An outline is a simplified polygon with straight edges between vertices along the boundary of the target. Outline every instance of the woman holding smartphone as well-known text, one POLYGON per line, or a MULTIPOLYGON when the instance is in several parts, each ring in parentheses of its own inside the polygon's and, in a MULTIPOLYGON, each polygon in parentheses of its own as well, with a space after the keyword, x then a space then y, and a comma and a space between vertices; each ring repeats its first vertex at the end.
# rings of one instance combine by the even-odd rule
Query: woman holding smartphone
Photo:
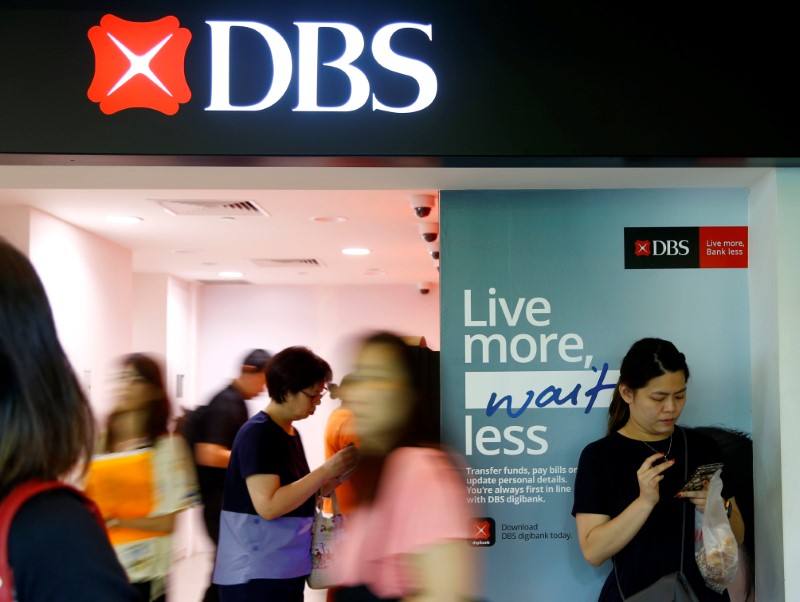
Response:
MULTIPOLYGON (((595 567, 613 558, 613 566, 597 600, 605 602, 624 600, 666 575, 682 569, 701 602, 730 600, 727 592, 719 594, 706 586, 694 559, 694 508, 704 511, 707 499, 707 487, 693 491, 681 491, 685 483, 684 464, 688 452, 688 475, 699 466, 721 461, 721 452, 708 436, 676 424, 686 403, 689 369, 684 356, 671 342, 656 338, 645 338, 634 343, 623 360, 609 411, 607 436, 585 446, 581 455, 575 482, 573 514, 576 520, 579 541, 584 558, 595 567), (684 546, 681 566, 681 541, 684 546)), ((744 526, 734 500, 728 491, 723 491, 731 525, 738 542, 743 540, 744 526)))

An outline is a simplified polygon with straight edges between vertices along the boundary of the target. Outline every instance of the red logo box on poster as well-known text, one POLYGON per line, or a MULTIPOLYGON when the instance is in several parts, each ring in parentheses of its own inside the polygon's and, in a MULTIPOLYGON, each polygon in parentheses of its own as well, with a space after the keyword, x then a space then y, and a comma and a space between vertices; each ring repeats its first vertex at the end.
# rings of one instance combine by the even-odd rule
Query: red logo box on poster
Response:
POLYGON ((744 226, 729 226, 727 227, 699 227, 699 252, 700 268, 748 268, 748 228, 744 226))

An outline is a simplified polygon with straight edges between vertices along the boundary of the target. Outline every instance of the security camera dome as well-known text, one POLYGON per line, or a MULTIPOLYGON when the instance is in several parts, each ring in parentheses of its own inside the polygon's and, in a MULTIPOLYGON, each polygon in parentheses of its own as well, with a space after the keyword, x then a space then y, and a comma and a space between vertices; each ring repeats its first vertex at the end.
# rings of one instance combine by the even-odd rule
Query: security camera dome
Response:
POLYGON ((412 208, 418 218, 424 218, 430 215, 432 209, 435 205, 435 199, 433 195, 425 194, 420 194, 411 196, 410 203, 412 208))
POLYGON ((425 295, 429 294, 433 285, 429 282, 419 282, 417 285, 418 290, 420 294, 425 295))
POLYGON ((424 240, 428 243, 431 243, 437 240, 439 232, 439 222, 425 222, 420 224, 419 225, 419 231, 424 240))

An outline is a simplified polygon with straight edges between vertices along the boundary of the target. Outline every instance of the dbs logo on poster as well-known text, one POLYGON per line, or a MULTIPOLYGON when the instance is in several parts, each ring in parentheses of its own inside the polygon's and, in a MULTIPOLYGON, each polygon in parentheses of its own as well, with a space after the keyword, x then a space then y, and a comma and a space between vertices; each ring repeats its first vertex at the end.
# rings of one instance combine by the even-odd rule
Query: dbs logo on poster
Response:
POLYGON ((625 252, 624 257, 625 269, 670 269, 703 268, 748 268, 748 231, 747 226, 703 226, 695 227, 624 227, 625 252))
POLYGON ((104 114, 112 114, 128 108, 149 108, 168 115, 174 115, 182 104, 188 102, 192 95, 186 80, 184 70, 185 55, 192 36, 189 30, 181 27, 177 18, 171 15, 152 22, 135 22, 124 20, 113 15, 105 15, 98 26, 92 27, 88 33, 95 57, 95 74, 87 93, 90 100, 97 103, 104 114))
MULTIPOLYGON (((297 32, 296 57, 285 35, 266 24, 253 21, 206 21, 210 32, 210 95, 205 111, 240 112, 259 112, 270 108, 283 99, 295 77, 297 84, 297 103, 291 111, 304 112, 353 112, 368 106, 372 111, 401 114, 421 112, 434 102, 438 91, 437 76, 432 67, 423 61, 398 53, 393 47, 394 36, 402 36, 405 42, 432 41, 432 24, 397 22, 381 26, 374 34, 369 50, 376 65, 385 72, 399 76, 407 95, 398 97, 386 93, 394 86, 373 90, 376 80, 355 63, 363 56, 366 47, 364 34, 354 25, 337 22, 294 22, 297 32), (232 39, 241 37, 255 38, 272 65, 271 79, 262 99, 246 104, 233 102, 232 39), (323 68, 337 80, 346 92, 342 103, 324 102, 320 94, 320 73, 323 68), (322 36, 338 36, 344 48, 340 56, 331 60, 321 59, 320 40, 322 36)), ((193 97, 185 77, 184 64, 192 34, 173 15, 149 22, 132 22, 107 14, 88 33, 95 57, 95 73, 87 94, 103 113, 110 114, 129 108, 149 108, 171 116, 193 97)))

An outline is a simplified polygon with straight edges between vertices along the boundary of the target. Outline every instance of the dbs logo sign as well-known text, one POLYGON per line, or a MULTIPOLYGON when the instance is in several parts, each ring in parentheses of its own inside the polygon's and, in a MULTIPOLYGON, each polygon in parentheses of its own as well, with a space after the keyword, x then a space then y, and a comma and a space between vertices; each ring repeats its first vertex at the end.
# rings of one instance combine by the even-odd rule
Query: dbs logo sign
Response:
POLYGON ((191 92, 185 78, 184 67, 185 53, 192 37, 189 29, 181 28, 177 17, 169 16, 150 22, 131 22, 112 15, 105 15, 98 26, 92 27, 88 33, 95 57, 95 74, 87 93, 90 100, 99 104, 100 110, 107 115, 129 108, 149 108, 168 115, 174 115, 182 104, 190 100, 191 92))
MULTIPOLYGON (((204 21, 209 28, 210 62, 208 69, 211 91, 205 111, 243 111, 256 112, 270 109, 286 95, 293 81, 297 82, 297 104, 290 110, 301 112, 353 112, 361 109, 400 114, 423 111, 435 101, 438 89, 437 77, 431 66, 417 58, 398 53, 393 44, 399 38, 406 44, 426 45, 433 41, 432 24, 405 22, 390 23, 379 27, 368 44, 363 32, 354 25, 340 22, 293 22, 296 31, 282 33, 259 21, 204 21), (234 103, 237 76, 231 70, 231 50, 234 38, 238 40, 245 35, 272 64, 272 76, 261 99, 251 104, 234 103), (339 38, 343 46, 342 54, 333 60, 320 50, 320 39, 339 38), (339 84, 336 89, 346 91, 344 96, 320 94, 320 75, 323 71, 339 84), (389 72, 393 83, 399 79, 403 93, 396 95, 383 77, 377 78, 375 71, 389 72), (359 58, 368 51, 374 59, 358 66, 359 58)), ((149 22, 131 22, 109 14, 87 32, 95 57, 95 73, 87 94, 91 101, 98 103, 101 111, 108 115, 130 108, 149 108, 171 116, 192 98, 184 70, 187 49, 193 35, 173 15, 149 22)))

